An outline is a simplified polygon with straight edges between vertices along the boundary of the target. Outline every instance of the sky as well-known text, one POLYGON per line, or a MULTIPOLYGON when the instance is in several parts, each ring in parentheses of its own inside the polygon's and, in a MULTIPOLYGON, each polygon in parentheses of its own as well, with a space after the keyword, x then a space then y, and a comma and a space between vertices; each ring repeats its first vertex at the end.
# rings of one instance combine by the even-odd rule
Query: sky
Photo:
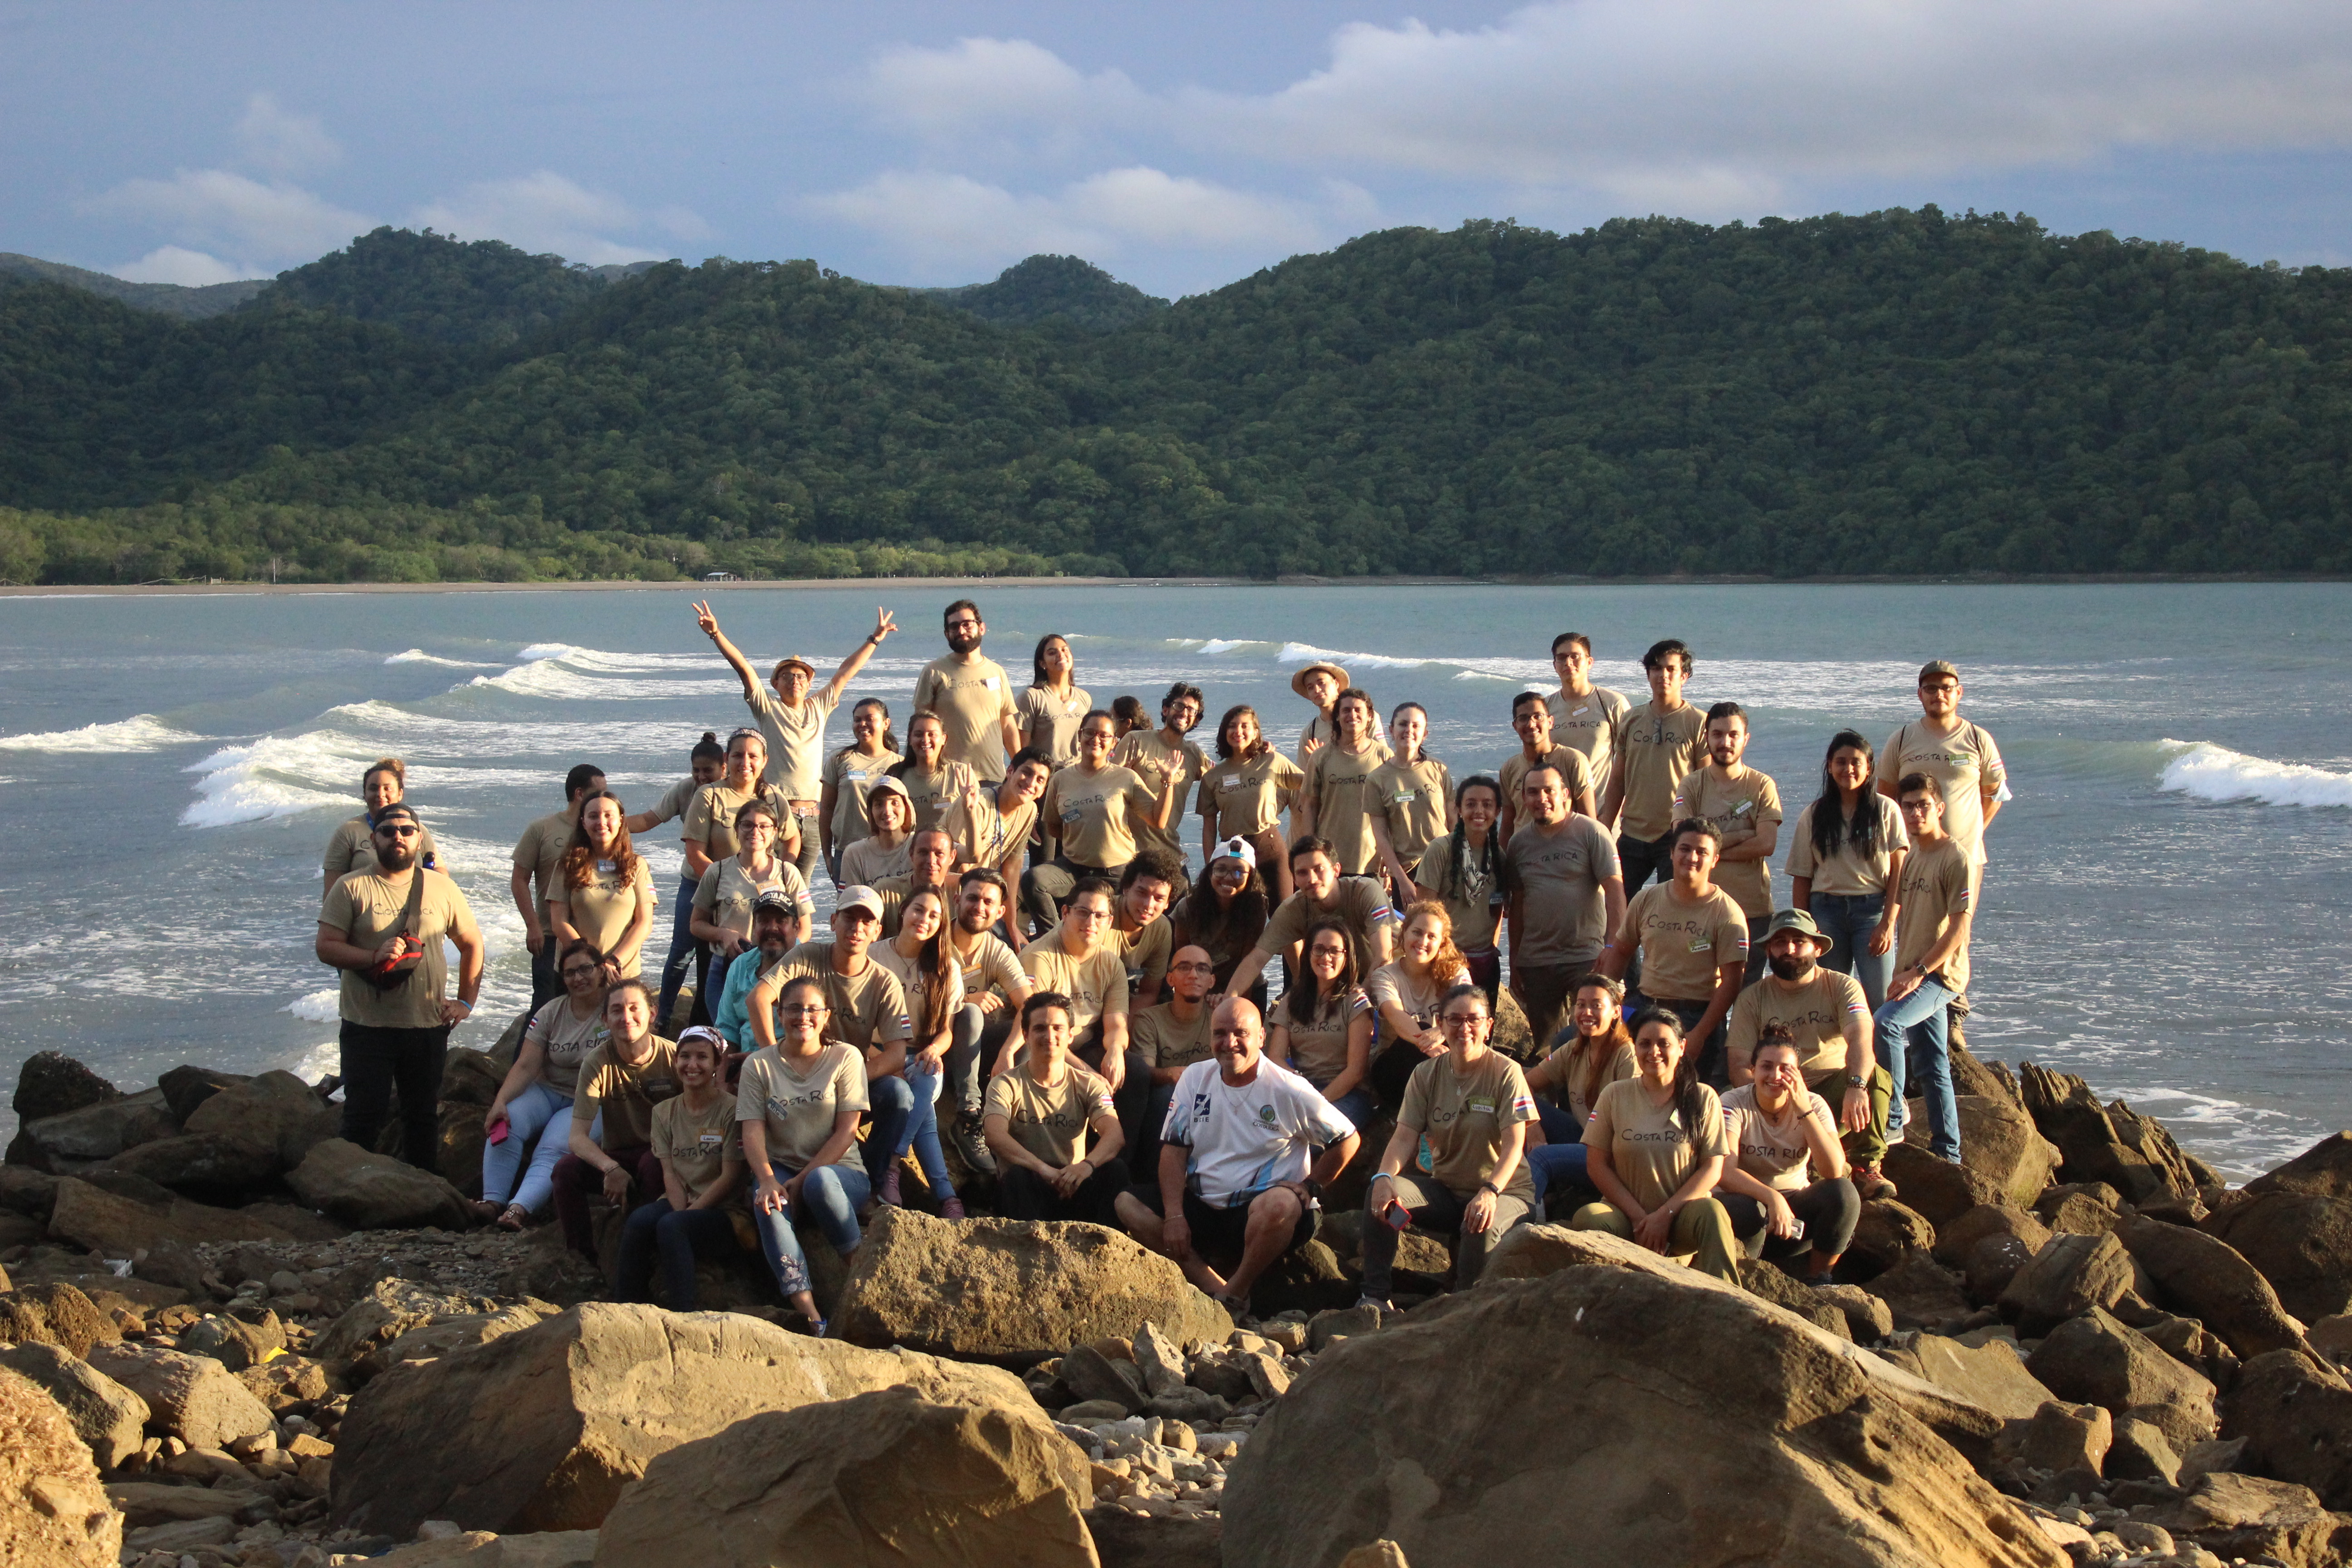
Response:
POLYGON ((2062 234, 2100 229, 2294 265, 2352 263, 2352 4, 2267 0, 1567 0, 1524 5, 1359 0, 827 4, 327 4, 0 0, 0 247, 144 280, 192 284, 275 275, 387 222, 599 263, 667 258, 805 258, 873 282, 943 286, 983 280, 1034 252, 1077 254, 1162 297, 1200 292, 1378 228, 1507 217, 1563 232, 1649 213, 1717 223, 1900 206, 2028 213, 2062 234))

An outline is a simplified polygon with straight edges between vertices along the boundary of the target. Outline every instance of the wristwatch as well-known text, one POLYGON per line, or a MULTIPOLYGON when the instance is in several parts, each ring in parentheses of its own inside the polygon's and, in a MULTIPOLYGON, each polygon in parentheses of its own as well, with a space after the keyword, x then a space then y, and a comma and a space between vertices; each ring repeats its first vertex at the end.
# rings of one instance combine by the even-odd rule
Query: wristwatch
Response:
POLYGON ((1850 1074, 1846 1078, 1847 1084, 1851 1087, 1859 1088, 1864 1086, 1865 1080, 1861 1075, 1850 1074))

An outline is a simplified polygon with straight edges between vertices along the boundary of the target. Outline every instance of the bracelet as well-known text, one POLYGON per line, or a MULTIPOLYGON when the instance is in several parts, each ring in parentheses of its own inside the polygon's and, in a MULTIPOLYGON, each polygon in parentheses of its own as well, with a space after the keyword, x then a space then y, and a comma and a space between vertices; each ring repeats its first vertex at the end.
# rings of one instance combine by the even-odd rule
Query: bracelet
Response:
POLYGON ((1499 1191, 1492 1182, 1482 1182, 1478 1190, 1489 1195, 1499 1197, 1499 1191))
POLYGON ((457 1005, 467 1009, 469 1015, 475 1009, 476 1004, 462 998, 453 998, 457 1005))

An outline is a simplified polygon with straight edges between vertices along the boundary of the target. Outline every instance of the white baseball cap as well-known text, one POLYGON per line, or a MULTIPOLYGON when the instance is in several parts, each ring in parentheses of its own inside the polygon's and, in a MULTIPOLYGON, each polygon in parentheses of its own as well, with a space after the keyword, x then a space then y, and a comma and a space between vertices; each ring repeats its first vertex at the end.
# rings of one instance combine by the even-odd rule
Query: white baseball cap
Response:
POLYGON ((1235 858, 1254 869, 1257 863, 1257 856, 1249 840, 1239 835, 1219 842, 1211 857, 1212 860, 1227 858, 1235 858))

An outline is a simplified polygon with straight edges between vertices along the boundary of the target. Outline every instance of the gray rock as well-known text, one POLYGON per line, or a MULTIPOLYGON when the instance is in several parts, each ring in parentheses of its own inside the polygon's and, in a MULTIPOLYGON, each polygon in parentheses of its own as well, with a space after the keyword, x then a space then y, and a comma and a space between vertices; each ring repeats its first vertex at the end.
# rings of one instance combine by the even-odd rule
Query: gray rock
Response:
POLYGON ((90 1447, 95 1463, 102 1469, 113 1469, 142 1447, 148 1412, 145 1401, 60 1346, 44 1343, 25 1343, 0 1350, 0 1363, 46 1390, 64 1410, 77 1435, 90 1447))
POLYGON ((2103 1309, 2094 1310, 2050 1332, 2026 1363, 2032 1374, 2060 1398, 2097 1405, 2117 1415, 2133 1415, 2158 1426, 2176 1450, 2213 1435, 2215 1386, 2103 1309))
POLYGON ((2054 1235, 2014 1277, 1999 1299, 2002 1313, 2016 1322, 2021 1333, 2030 1338, 2045 1334, 2060 1324, 2094 1309, 2112 1307, 2133 1285, 2130 1258, 2112 1235, 2091 1236, 2054 1235))
POLYGON ((125 1149, 179 1132, 180 1129, 159 1088, 114 1100, 98 1102, 69 1112, 24 1122, 20 1139, 33 1151, 33 1163, 54 1173, 72 1172, 121 1154, 125 1149))
POLYGON ((2109 1450, 2105 1473, 2111 1479, 2158 1480, 2168 1485, 2178 1485, 2182 1461, 2160 1426, 2138 1416, 2127 1415, 2116 1421, 2114 1441, 2109 1450))
POLYGON ((1083 1345, 1075 1348, 1062 1359, 1058 1375, 1081 1402, 1104 1401, 1118 1404, 1125 1415, 1141 1412, 1148 1401, 1143 1374, 1136 1363, 1107 1356, 1091 1346, 1083 1345))
POLYGON ((474 1215, 457 1189, 441 1176, 362 1149, 339 1137, 316 1143, 286 1180, 308 1205, 357 1229, 436 1227, 460 1231, 474 1224, 474 1215))
POLYGON ((1172 1394, 1185 1387, 1185 1364, 1181 1348, 1155 1326, 1148 1322, 1139 1329, 1132 1342, 1135 1363, 1142 1373, 1146 1393, 1155 1397, 1172 1394))

